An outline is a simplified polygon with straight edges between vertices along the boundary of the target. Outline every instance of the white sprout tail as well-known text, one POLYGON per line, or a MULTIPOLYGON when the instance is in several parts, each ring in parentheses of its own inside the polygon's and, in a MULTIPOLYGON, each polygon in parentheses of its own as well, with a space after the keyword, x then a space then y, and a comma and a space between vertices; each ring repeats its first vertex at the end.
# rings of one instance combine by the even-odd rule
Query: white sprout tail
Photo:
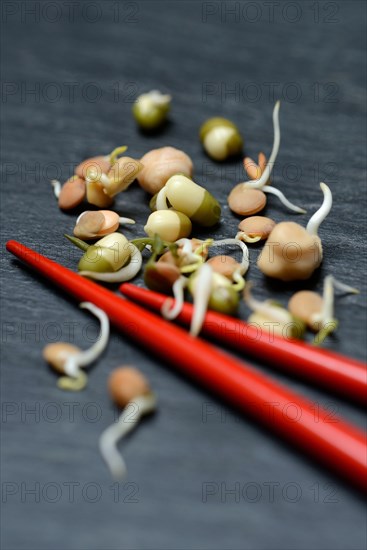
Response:
POLYGON ((89 349, 76 354, 73 358, 75 362, 80 368, 88 365, 92 362, 96 360, 98 356, 102 353, 107 345, 109 337, 109 321, 108 317, 104 311, 93 304, 89 302, 84 302, 79 305, 83 309, 87 309, 100 320, 100 333, 96 341, 89 349))
POLYGON ((259 179, 247 181, 244 185, 250 188, 256 188, 260 189, 264 187, 267 182, 268 182, 275 163, 276 158, 278 154, 280 143, 280 134, 279 117, 280 101, 277 101, 274 107, 273 112, 273 119, 274 135, 272 152, 261 176, 259 179))
POLYGON ((166 194, 166 189, 164 186, 159 192, 156 199, 156 209, 159 210, 167 210, 168 208, 166 194))
POLYGON ((190 329, 190 333, 193 337, 198 335, 202 327, 206 313, 210 297, 212 284, 212 277, 213 271, 209 264, 204 263, 197 271, 197 277, 195 282, 194 297, 194 307, 190 329))
POLYGON ((322 223, 329 213, 331 209, 332 205, 332 194, 330 189, 325 183, 321 182, 320 187, 324 195, 324 199, 322 204, 320 208, 316 211, 310 219, 307 225, 306 230, 310 235, 317 236, 320 224, 322 223))
POLYGON ((276 188, 272 186, 264 186, 262 189, 263 192, 272 194, 278 197, 282 204, 284 205, 292 211, 302 214, 306 213, 306 210, 302 208, 295 205, 289 201, 281 191, 276 188))

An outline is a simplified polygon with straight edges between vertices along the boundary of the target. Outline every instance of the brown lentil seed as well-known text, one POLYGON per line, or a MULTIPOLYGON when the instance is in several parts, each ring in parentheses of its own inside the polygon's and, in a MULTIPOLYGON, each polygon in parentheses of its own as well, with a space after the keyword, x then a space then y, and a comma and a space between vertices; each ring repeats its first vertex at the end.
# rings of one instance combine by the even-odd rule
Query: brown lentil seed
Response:
POLYGON ((108 210, 101 210, 100 212, 104 217, 104 223, 102 227, 99 232, 99 235, 105 235, 114 232, 118 229, 120 224, 120 220, 119 215, 115 212, 108 210))
POLYGON ((224 255, 217 255, 217 256, 210 258, 207 262, 212 268, 214 272, 218 273, 230 279, 232 278, 234 272, 240 265, 235 259, 230 256, 224 255))
POLYGON ((83 179, 82 179, 77 176, 73 176, 73 177, 66 181, 61 190, 58 200, 59 207, 64 210, 72 209, 79 205, 83 200, 86 194, 86 185, 83 179))
POLYGON ((114 370, 109 377, 108 382, 108 387, 110 394, 115 402, 119 407, 124 408, 125 406, 136 398, 151 393, 150 387, 148 381, 139 370, 133 367, 127 366, 125 367, 120 367, 114 370))
POLYGON ((244 216, 250 216, 259 212, 266 206, 266 195, 261 190, 248 188, 244 187, 243 184, 238 184, 233 188, 228 197, 228 203, 231 210, 237 214, 244 216))
POLYGON ((90 211, 83 214, 80 220, 77 224, 74 229, 74 236, 82 238, 91 238, 98 234, 100 230, 103 226, 105 221, 105 218, 103 214, 99 212, 94 212, 90 211))
POLYGON ((272 219, 262 216, 252 216, 243 220, 239 223, 238 228, 248 236, 252 238, 256 237, 260 237, 262 239, 266 239, 269 235, 276 224, 272 219))
POLYGON ((318 294, 314 292, 310 291, 299 291, 292 296, 288 303, 288 309, 293 316, 300 319, 305 323, 311 328, 318 330, 313 319, 315 314, 319 314, 322 309, 323 305, 323 301, 322 297, 318 294))
POLYGON ((178 266, 179 260, 179 258, 174 256, 171 251, 167 251, 158 259, 158 263, 159 262, 167 263, 174 266, 178 266))
POLYGON ((60 373, 64 373, 64 366, 66 361, 70 355, 74 355, 80 353, 80 349, 77 347, 71 344, 63 342, 55 342, 47 345, 43 350, 43 358, 51 365, 53 369, 60 373))

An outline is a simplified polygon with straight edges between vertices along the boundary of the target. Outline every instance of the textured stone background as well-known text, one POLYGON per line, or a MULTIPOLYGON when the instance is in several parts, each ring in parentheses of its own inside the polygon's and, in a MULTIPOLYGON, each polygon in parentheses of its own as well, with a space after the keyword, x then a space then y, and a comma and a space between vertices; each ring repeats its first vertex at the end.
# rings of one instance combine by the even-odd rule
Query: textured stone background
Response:
MULTIPOLYGON (((245 137, 247 154, 254 157, 261 148, 269 154, 272 142, 271 115, 274 101, 280 97, 282 140, 273 182, 291 199, 313 213, 321 203, 320 180, 331 184, 335 205, 320 231, 326 256, 321 269, 305 286, 321 290, 323 277, 329 273, 361 289, 361 296, 342 296, 335 301, 341 328, 326 344, 331 348, 361 359, 365 357, 365 164, 364 27, 366 11, 364 2, 180 2, 10 2, 3 2, 2 22, 3 58, 2 116, 3 120, 1 196, 2 200, 2 507, 2 541, 4 550, 168 549, 192 550, 365 549, 366 523, 361 497, 338 479, 188 381, 113 331, 110 344, 102 360, 91 370, 89 388, 77 396, 60 392, 41 356, 42 346, 56 338, 87 347, 96 335, 96 322, 70 300, 5 253, 4 242, 12 237, 75 269, 79 255, 62 236, 72 230, 75 216, 59 212, 48 182, 53 177, 67 178, 72 166, 87 156, 108 152, 118 144, 128 143, 131 156, 139 157, 149 149, 169 144, 183 149, 194 159, 196 180, 206 185, 223 203, 223 222, 213 233, 217 238, 235 234, 238 221, 228 210, 225 199, 231 186, 243 178, 239 161, 217 166, 203 154, 197 136, 199 124, 209 116, 222 115, 235 120, 245 137), (105 389, 107 374, 121 363, 137 364, 148 376, 160 400, 159 412, 121 446, 129 468, 127 483, 114 486, 96 448, 99 434, 117 415, 105 389), (169 91, 174 97, 171 122, 162 134, 148 137, 138 133, 131 115, 131 103, 138 94, 153 88, 169 91)), ((365 415, 356 406, 264 367, 255 365, 311 399, 362 427, 365 415)), ((135 185, 118 200, 116 209, 139 222, 125 234, 139 236, 148 213, 147 196, 135 185)), ((260 248, 252 248, 249 278, 255 281, 256 297, 274 297, 284 303, 298 286, 265 282, 255 265, 260 248)), ((308 217, 291 215, 271 196, 266 213, 277 220, 294 219, 305 225, 308 217)))

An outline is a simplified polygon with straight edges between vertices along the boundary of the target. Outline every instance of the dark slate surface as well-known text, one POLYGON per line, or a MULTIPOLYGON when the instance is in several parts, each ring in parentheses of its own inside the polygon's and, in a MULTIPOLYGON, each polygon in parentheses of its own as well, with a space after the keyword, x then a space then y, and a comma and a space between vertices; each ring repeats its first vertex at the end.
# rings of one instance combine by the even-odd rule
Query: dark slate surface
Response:
MULTIPOLYGON (((74 396, 57 390, 55 377, 40 358, 43 345, 55 339, 69 340, 85 348, 96 335, 96 321, 4 252, 4 241, 13 237, 74 269, 80 253, 69 246, 62 235, 72 229, 75 216, 59 212, 47 181, 53 177, 67 178, 73 165, 88 156, 108 152, 118 144, 128 143, 130 155, 138 157, 152 148, 169 144, 184 149, 194 159, 197 181, 206 184, 224 204, 230 186, 243 178, 239 161, 218 166, 204 156, 197 138, 198 125, 209 116, 222 115, 235 120, 246 138, 246 153, 269 152, 272 144, 271 115, 274 99, 281 98, 282 141, 274 181, 289 197, 312 213, 321 204, 320 179, 332 186, 335 204, 320 232, 326 253, 322 268, 306 286, 321 290, 323 277, 329 273, 361 289, 361 295, 338 297, 336 305, 341 327, 327 346, 363 360, 365 353, 365 160, 363 31, 366 15, 364 2, 92 2, 60 3, 4 2, 3 14, 3 85, 2 262, 2 542, 4 550, 168 549, 192 550, 363 549, 366 543, 366 521, 361 497, 339 480, 193 384, 113 331, 105 357, 92 369, 88 390, 74 396), (97 450, 98 436, 117 414, 105 390, 107 374, 122 362, 136 364, 149 378, 159 398, 159 411, 121 446, 130 471, 126 483, 114 486, 97 450), (148 137, 138 133, 129 110, 136 95, 155 87, 171 93, 174 99, 171 123, 161 135, 148 137)), ((270 370, 274 378, 363 427, 365 418, 360 408, 270 370)), ((117 200, 118 210, 137 219, 137 227, 125 230, 127 235, 141 235, 148 208, 145 194, 135 186, 117 200)), ((265 283, 255 264, 259 249, 252 249, 249 277, 256 282, 256 294, 265 298, 272 296, 285 303, 297 286, 265 283)), ((305 224, 308 217, 289 214, 272 196, 266 213, 279 221, 291 218, 305 224)), ((234 235, 238 220, 223 206, 223 222, 213 234, 217 237, 234 235)))

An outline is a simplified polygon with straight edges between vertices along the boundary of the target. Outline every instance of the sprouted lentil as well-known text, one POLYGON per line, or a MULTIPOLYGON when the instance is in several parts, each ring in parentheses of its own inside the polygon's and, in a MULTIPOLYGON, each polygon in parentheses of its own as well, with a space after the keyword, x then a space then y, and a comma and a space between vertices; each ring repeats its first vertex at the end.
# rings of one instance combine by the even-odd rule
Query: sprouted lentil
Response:
POLYGON ((104 350, 108 342, 109 336, 109 320, 105 312, 90 302, 84 302, 80 304, 80 308, 87 309, 101 321, 100 333, 97 340, 88 350, 82 351, 77 347, 67 343, 59 342, 48 344, 43 351, 43 356, 53 369, 60 373, 66 374, 58 380, 58 387, 63 390, 78 391, 84 388, 87 383, 87 377, 82 369, 96 360, 104 350))
POLYGON ((123 411, 118 421, 114 423, 101 434, 99 445, 100 451, 112 475, 116 479, 121 479, 125 477, 127 472, 125 463, 122 457, 117 450, 117 444, 120 439, 125 436, 136 427, 142 416, 151 413, 156 409, 157 401, 155 396, 152 392, 148 382, 141 372, 135 368, 131 367, 120 367, 112 372, 108 381, 108 387, 111 397, 115 402, 123 411))

